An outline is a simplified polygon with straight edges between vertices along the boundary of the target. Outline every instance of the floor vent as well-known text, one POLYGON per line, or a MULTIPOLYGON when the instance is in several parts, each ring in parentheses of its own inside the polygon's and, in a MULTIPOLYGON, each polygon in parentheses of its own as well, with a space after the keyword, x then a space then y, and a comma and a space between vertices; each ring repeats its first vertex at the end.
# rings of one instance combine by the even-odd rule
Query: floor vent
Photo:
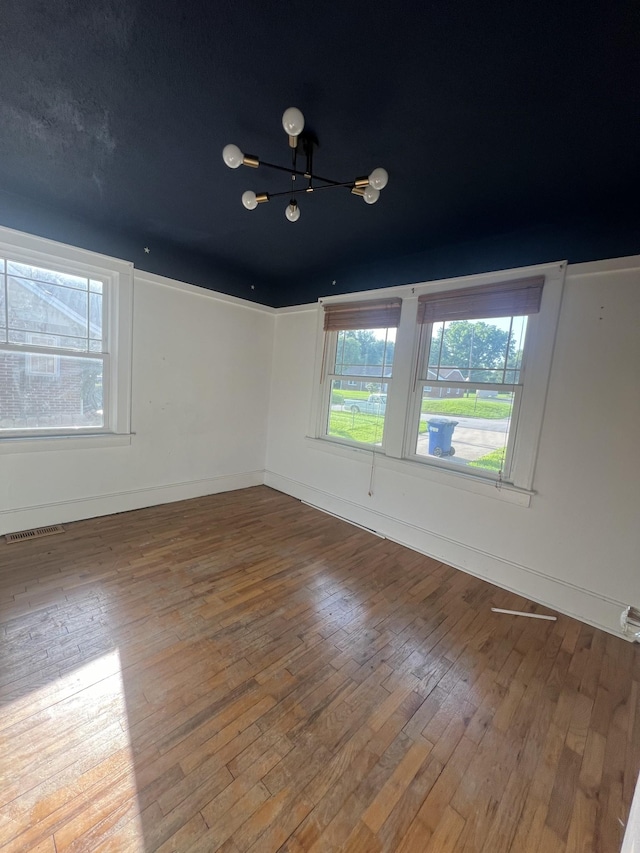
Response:
POLYGON ((53 535, 64 532, 64 527, 61 525, 53 525, 14 533, 6 534, 5 538, 8 543, 12 543, 29 539, 33 539, 53 535))

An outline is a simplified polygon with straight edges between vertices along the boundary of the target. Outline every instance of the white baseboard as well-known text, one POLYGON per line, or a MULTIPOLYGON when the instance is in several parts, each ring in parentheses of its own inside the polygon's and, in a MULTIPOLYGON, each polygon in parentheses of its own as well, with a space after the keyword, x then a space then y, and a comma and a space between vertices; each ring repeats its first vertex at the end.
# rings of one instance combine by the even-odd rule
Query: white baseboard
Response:
POLYGON ((228 491, 242 489, 263 484, 264 480, 264 470, 258 470, 191 481, 149 487, 44 504, 23 507, 0 511, 0 535, 11 532, 101 516, 228 491))
POLYGON ((265 471, 264 484, 365 528, 418 552, 539 603, 551 609, 577 619, 619 637, 626 638, 620 626, 620 615, 626 604, 546 574, 530 567, 515 563, 395 518, 270 471, 265 471))

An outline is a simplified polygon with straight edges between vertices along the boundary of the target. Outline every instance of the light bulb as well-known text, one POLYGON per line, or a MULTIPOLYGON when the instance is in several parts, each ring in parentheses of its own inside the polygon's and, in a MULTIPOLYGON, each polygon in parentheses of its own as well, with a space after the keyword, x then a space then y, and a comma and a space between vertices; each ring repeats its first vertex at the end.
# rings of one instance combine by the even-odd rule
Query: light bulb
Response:
POLYGON ((385 188, 388 182, 388 172, 383 168, 380 167, 373 170, 369 177, 369 182, 370 186, 377 190, 381 190, 385 188))
POLYGON ((253 210, 257 207, 258 203, 255 191, 245 191, 242 196, 242 202, 246 209, 253 210))
POLYGON ((363 195, 364 201, 368 204, 375 204, 378 200, 380 196, 380 191, 371 185, 370 185, 365 188, 363 195))
POLYGON ((242 165, 244 156, 243 152, 239 148, 239 147, 233 144, 229 144, 224 147, 222 154, 225 164, 230 168, 235 169, 242 165))
POLYGON ((293 222, 297 221, 300 217, 300 210, 295 201, 292 201, 285 210, 285 216, 289 221, 293 222))
POLYGON ((303 114, 298 108, 290 107, 283 113, 282 120, 282 124, 285 131, 289 136, 297 137, 303 131, 305 122, 303 114))

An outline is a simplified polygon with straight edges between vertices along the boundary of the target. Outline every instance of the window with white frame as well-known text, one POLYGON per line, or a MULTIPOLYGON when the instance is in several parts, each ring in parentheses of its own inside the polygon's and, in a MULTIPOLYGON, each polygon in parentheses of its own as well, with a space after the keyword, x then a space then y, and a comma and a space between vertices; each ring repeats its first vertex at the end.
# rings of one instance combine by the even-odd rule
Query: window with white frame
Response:
POLYGON ((393 366, 396 330, 400 317, 401 303, 398 299, 326 305, 324 315, 326 373, 323 378, 324 394, 322 410, 322 435, 338 441, 363 445, 382 446, 384 439, 384 428, 388 394, 393 380, 393 366))
POLYGON ((508 480, 517 430, 523 386, 528 317, 539 312, 545 277, 529 277, 491 285, 420 295, 417 318, 419 330, 418 366, 413 405, 413 432, 409 455, 419 459, 428 459, 487 477, 508 480))
POLYGON ((6 438, 128 432, 128 412, 130 357, 130 265, 114 261, 115 269, 95 265, 94 259, 108 260, 82 251, 60 246, 60 256, 50 252, 59 245, 25 235, 8 232, 15 244, 0 243, 0 439, 6 438))
POLYGON ((321 387, 315 416, 315 436, 336 444, 360 445, 383 454, 390 462, 416 463, 415 473, 432 471, 440 478, 448 472, 467 476, 456 484, 487 482, 519 489, 531 490, 566 265, 561 262, 518 271, 521 275, 498 273, 387 290, 396 306, 393 321, 365 322, 367 306, 381 305, 385 300, 354 302, 332 298, 322 301, 324 325, 321 387), (365 359, 358 340, 373 342, 385 355, 365 359), (352 394, 344 381, 344 375, 355 376, 365 392, 352 394))

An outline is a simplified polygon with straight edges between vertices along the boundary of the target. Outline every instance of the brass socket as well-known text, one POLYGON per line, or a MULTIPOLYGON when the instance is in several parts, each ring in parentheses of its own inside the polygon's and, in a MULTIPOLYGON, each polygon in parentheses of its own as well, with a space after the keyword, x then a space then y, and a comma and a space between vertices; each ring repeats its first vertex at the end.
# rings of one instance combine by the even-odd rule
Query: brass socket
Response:
POLYGON ((261 193, 256 195, 256 201, 259 203, 267 202, 271 199, 269 199, 269 194, 267 193, 261 193))
POLYGON ((254 168, 258 168, 260 164, 259 158, 253 155, 244 155, 243 160, 243 165, 248 166, 254 168))
POLYGON ((363 196, 365 191, 364 187, 358 186, 357 185, 352 188, 351 193, 356 195, 359 196, 363 196))
POLYGON ((354 185, 356 187, 361 187, 363 188, 369 185, 369 178, 367 177, 360 177, 355 180, 354 185))

